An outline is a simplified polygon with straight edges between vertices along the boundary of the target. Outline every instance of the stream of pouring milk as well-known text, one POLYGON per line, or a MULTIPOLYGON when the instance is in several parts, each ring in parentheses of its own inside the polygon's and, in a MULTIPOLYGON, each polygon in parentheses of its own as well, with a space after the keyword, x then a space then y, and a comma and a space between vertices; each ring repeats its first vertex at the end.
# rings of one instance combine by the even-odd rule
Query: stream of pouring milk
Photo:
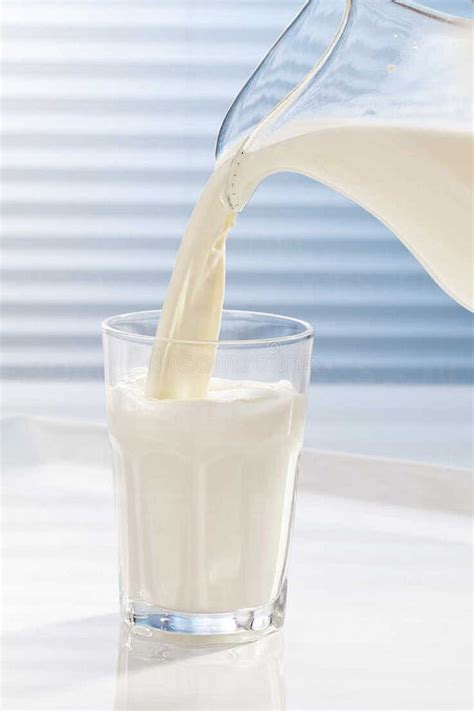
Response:
POLYGON ((449 294, 466 307, 473 309, 472 257, 472 133, 443 126, 422 128, 409 125, 368 121, 357 123, 294 125, 286 128, 284 134, 274 136, 271 144, 252 152, 237 153, 228 157, 217 166, 195 207, 183 238, 163 309, 148 373, 146 393, 150 398, 182 400, 205 398, 212 370, 215 345, 210 344, 193 345, 185 341, 214 341, 218 339, 224 294, 225 272, 225 242, 228 231, 234 223, 235 213, 228 205, 224 197, 228 192, 236 211, 243 207, 257 186, 266 176, 279 171, 298 172, 325 183, 358 203, 385 223, 413 253, 431 275, 449 294), (180 339, 180 344, 166 342, 165 338, 180 339))

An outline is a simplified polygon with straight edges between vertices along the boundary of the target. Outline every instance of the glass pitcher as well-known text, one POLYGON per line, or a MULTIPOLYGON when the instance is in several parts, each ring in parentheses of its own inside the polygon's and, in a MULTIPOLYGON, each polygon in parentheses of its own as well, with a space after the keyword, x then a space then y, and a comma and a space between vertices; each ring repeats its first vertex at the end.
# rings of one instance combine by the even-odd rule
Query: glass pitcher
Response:
POLYGON ((440 286, 463 306, 473 310, 472 235, 472 103, 471 98, 472 20, 443 14, 400 0, 309 0, 245 85, 230 108, 219 133, 216 152, 218 162, 229 161, 225 200, 235 212, 244 207, 264 176, 281 171, 300 172, 329 185, 367 209, 389 227, 410 250, 440 286))

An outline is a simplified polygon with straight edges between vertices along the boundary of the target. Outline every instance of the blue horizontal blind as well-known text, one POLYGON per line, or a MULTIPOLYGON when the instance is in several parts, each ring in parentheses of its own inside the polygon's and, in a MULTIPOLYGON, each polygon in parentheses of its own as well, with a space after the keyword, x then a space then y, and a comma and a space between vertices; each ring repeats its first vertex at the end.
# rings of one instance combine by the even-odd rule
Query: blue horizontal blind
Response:
MULTIPOLYGON (((195 199, 212 169, 215 138, 226 109, 253 68, 302 4, 295 0, 177 2, 171 1, 54 0, 4 1, 3 132, 3 377, 19 379, 97 379, 101 377, 100 319, 115 313, 161 306, 179 240, 195 199)), ((300 176, 273 176, 261 186, 229 240, 226 307, 280 312, 309 319, 317 329, 315 377, 327 382, 466 382, 472 379, 472 323, 470 315, 441 292, 402 245, 371 216, 331 190, 300 176)), ((458 3, 442 3, 456 12, 458 3)))

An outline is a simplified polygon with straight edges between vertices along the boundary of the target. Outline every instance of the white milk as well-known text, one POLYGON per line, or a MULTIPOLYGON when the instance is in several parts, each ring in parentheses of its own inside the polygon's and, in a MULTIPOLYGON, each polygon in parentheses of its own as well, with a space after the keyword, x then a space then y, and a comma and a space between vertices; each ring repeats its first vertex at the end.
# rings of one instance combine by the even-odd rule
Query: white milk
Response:
POLYGON ((114 453, 119 521, 122 587, 129 599, 167 609, 188 612, 231 611, 265 605, 278 595, 283 578, 297 464, 302 442, 306 403, 289 382, 265 383, 212 379, 206 399, 175 401, 150 400, 144 396, 145 370, 136 370, 126 380, 110 389, 108 418, 114 453))
POLYGON ((266 604, 278 594, 282 579, 296 465, 302 442, 305 403, 288 382, 271 384, 211 380, 215 346, 219 333, 225 281, 225 239, 236 215, 223 198, 228 193, 236 211, 242 208, 259 182, 267 175, 282 170, 300 172, 328 184, 358 202, 388 225, 446 290, 464 304, 472 307, 471 196, 472 137, 467 132, 369 122, 357 124, 294 126, 264 148, 227 157, 215 170, 194 210, 182 242, 167 295, 146 382, 144 371, 113 388, 110 399, 110 428, 114 444, 120 499, 123 586, 131 599, 174 610, 193 612, 229 611, 266 604), (170 337, 184 342, 176 345, 163 340, 170 337), (203 340, 201 346, 185 342, 203 340))
MULTIPOLYGON (((236 211, 243 207, 256 187, 266 176, 279 171, 300 172, 331 186, 360 204, 391 228, 441 286, 464 306, 473 309, 472 236, 472 134, 449 126, 421 128, 410 124, 368 121, 364 123, 314 124, 285 126, 285 133, 272 136, 272 143, 258 150, 241 153, 240 149, 221 163, 211 177, 194 209, 180 248, 157 332, 159 338, 212 341, 218 339, 224 292, 225 268, 225 238, 235 218, 223 197, 228 194, 236 211)), ((157 339, 148 374, 147 396, 157 398, 188 399, 205 397, 212 370, 214 346, 169 345, 157 339), (197 368, 188 367, 185 377, 179 365, 199 363, 197 368)))
POLYGON ((408 124, 370 121, 365 123, 292 124, 273 136, 271 144, 261 150, 251 151, 239 156, 239 164, 237 172, 234 163, 230 173, 228 190, 234 209, 239 210, 247 201, 258 183, 270 173, 289 171, 304 174, 330 186, 368 210, 393 231, 438 283, 455 299, 467 308, 473 309, 473 266, 472 262, 473 216, 473 133, 450 126, 415 127, 408 124))

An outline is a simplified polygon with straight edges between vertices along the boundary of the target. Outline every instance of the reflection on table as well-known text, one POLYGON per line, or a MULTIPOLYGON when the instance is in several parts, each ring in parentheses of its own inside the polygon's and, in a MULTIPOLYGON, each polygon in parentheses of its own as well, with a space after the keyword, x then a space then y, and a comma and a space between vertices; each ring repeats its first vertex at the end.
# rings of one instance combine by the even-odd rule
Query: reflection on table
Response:
POLYGON ((214 709, 285 709, 284 647, 281 633, 272 634, 250 644, 193 647, 188 644, 176 644, 140 636, 123 625, 120 630, 119 641, 115 711, 125 711, 143 709, 182 709, 189 708, 210 711, 214 709))

